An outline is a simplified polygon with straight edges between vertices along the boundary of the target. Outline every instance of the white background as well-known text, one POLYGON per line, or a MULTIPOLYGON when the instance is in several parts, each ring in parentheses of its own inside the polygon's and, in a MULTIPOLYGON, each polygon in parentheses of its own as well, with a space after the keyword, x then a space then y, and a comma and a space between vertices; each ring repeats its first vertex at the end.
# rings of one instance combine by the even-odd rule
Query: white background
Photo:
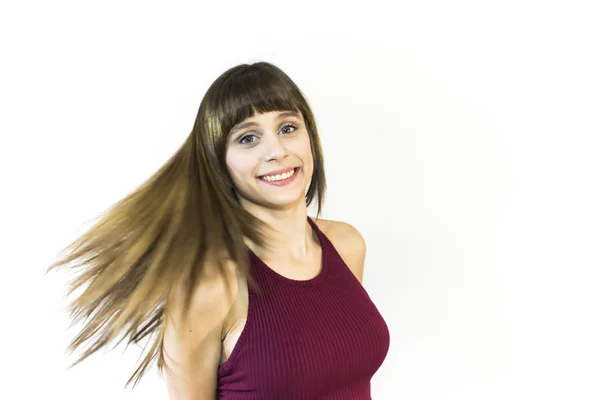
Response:
POLYGON ((387 359, 372 381, 372 399, 600 399, 600 318, 600 262, 599 14, 590 1, 529 1, 296 2, 104 1, 7 1, 0 6, 0 154, 2 186, 0 199, 2 342, 0 399, 167 399, 166 385, 153 368, 132 393, 122 388, 137 362, 138 350, 102 352, 67 372, 71 358, 63 351, 76 330, 68 330, 64 273, 42 274, 83 225, 155 172, 188 136, 205 90, 219 74, 236 64, 264 60, 282 67, 307 95, 316 115, 324 150, 329 188, 324 218, 350 222, 362 232, 368 247, 363 284, 389 324, 392 340, 387 359))

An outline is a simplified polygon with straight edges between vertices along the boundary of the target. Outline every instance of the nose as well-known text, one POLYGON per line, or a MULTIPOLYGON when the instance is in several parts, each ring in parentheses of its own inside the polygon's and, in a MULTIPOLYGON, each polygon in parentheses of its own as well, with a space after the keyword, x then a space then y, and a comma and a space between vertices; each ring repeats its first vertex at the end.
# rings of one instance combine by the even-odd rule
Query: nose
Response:
POLYGON ((264 144, 265 157, 267 160, 274 159, 279 159, 287 154, 287 150, 282 140, 281 136, 275 134, 270 135, 265 135, 264 144))

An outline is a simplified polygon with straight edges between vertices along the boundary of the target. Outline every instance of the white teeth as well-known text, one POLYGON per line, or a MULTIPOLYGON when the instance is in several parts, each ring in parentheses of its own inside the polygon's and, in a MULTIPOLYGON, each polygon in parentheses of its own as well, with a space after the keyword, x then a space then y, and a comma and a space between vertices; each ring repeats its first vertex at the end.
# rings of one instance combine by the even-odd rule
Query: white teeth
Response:
POLYGON ((267 181, 277 181, 289 178, 290 177, 295 173, 295 169, 292 170, 284 174, 278 174, 274 176, 264 176, 259 179, 261 179, 267 181))

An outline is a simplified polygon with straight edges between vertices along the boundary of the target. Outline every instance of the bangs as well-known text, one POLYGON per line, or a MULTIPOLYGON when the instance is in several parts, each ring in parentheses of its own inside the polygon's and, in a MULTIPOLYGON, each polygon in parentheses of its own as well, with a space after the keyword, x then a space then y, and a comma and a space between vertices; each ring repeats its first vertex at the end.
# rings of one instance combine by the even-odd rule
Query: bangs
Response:
POLYGON ((304 116, 305 106, 305 100, 299 89, 285 73, 278 69, 266 68, 254 68, 250 66, 247 70, 230 77, 224 81, 217 94, 216 117, 220 122, 220 126, 225 137, 227 137, 232 128, 246 119, 259 114, 276 111, 290 111, 297 112, 304 116))

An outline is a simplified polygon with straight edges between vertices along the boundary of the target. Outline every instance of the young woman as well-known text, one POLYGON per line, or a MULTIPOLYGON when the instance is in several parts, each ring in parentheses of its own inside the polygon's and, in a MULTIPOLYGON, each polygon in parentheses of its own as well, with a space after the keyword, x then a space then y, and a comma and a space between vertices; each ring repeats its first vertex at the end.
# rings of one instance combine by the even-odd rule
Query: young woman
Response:
POLYGON ((302 92, 282 70, 266 61, 232 67, 215 80, 201 102, 192 132, 174 156, 142 186, 108 210, 97 224, 66 249, 66 254, 49 269, 70 264, 78 273, 69 290, 84 289, 71 305, 73 322, 85 319, 85 325, 70 345, 72 351, 87 345, 78 363, 102 347, 117 339, 133 343, 149 337, 150 349, 128 382, 136 384, 154 360, 166 377, 170 399, 370 399, 370 381, 387 354, 390 339, 387 325, 361 284, 366 247, 362 235, 349 223, 307 217, 307 207, 316 199, 320 215, 326 187, 323 156, 314 116, 302 92))

